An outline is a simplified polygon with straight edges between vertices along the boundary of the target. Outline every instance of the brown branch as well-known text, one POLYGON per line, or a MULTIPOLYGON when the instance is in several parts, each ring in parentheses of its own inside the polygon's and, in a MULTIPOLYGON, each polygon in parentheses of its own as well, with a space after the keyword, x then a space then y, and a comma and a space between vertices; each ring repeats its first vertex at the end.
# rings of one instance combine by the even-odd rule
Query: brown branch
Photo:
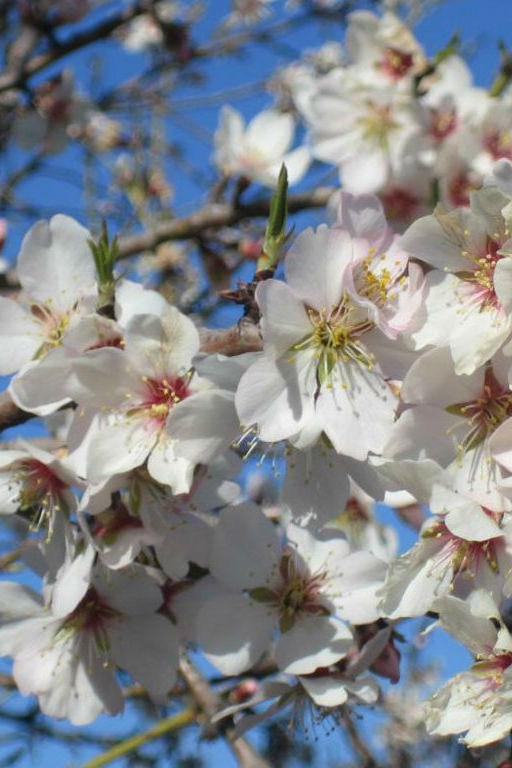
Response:
POLYGON ((8 52, 8 70, 13 77, 19 77, 27 61, 38 44, 41 34, 36 27, 29 24, 22 24, 16 38, 13 42, 8 52))
MULTIPOLYGON (((247 218, 269 216, 270 198, 262 198, 248 204, 240 205, 211 203, 189 216, 160 224, 151 231, 119 239, 119 257, 124 258, 153 248, 160 243, 170 240, 182 240, 195 238, 207 229, 233 225, 247 218)), ((257 327, 246 321, 230 328, 219 330, 201 329, 201 351, 209 353, 221 352, 229 356, 261 350, 262 346, 257 327)), ((324 207, 335 189, 331 187, 320 187, 311 191, 290 196, 288 203, 289 213, 315 208, 324 207)), ((16 406, 6 391, 0 394, 0 432, 8 428, 19 425, 35 417, 16 406)))
MULTIPOLYGON (((270 198, 260 198, 250 203, 235 205, 231 203, 210 203, 187 217, 176 219, 159 224, 152 230, 119 239, 119 257, 124 258, 153 249, 162 242, 173 240, 184 240, 196 238, 206 230, 228 226, 232 226, 246 219, 259 217, 264 218, 268 216, 270 207, 270 198)), ((324 207, 335 190, 335 187, 320 187, 310 191, 289 196, 288 201, 288 213, 294 213, 298 211, 324 207)))
MULTIPOLYGON (((207 721, 207 732, 211 736, 218 735, 217 727, 208 722, 211 717, 220 709, 220 700, 210 686, 208 682, 189 661, 187 657, 183 654, 180 661, 180 671, 196 703, 203 713, 207 721)), ((227 742, 234 755, 238 759, 240 768, 272 768, 268 762, 243 738, 239 738, 234 741, 229 740, 234 728, 228 728, 222 732, 227 738, 227 742)))
POLYGON ((120 26, 141 14, 146 13, 148 9, 148 2, 138 2, 130 9, 126 9, 89 29, 76 34, 66 41, 58 44, 43 53, 34 56, 24 63, 24 67, 8 70, 0 75, 0 92, 21 86, 32 76, 69 54, 85 46, 107 37, 120 26))
POLYGON ((248 352, 260 351, 263 347, 261 338, 258 327, 251 322, 244 319, 236 325, 226 329, 214 330, 204 328, 200 330, 201 351, 211 354, 217 353, 221 353, 228 356, 234 356, 248 352))
MULTIPOLYGON (((243 319, 239 324, 229 328, 216 330, 200 329, 201 351, 207 353, 220 353, 230 356, 238 355, 247 352, 258 351, 262 349, 262 343, 257 326, 243 319)), ((0 431, 22 424, 36 416, 35 414, 22 410, 12 401, 8 392, 4 391, 0 395, 0 431)), ((72 402, 67 406, 62 408, 73 407, 72 402)))
POLYGON ((12 401, 8 392, 6 391, 0 393, 0 430, 4 430, 8 428, 22 424, 35 417, 35 414, 29 413, 19 408, 12 401))
MULTIPOLYGON (((195 238, 207 229, 233 225, 247 218, 269 216, 270 198, 262 198, 245 205, 211 203, 187 217, 160 224, 154 230, 119 239, 119 257, 124 258, 153 248, 160 243, 170 240, 183 240, 195 238)), ((201 351, 208 353, 221 352, 229 356, 261 350, 262 346, 257 327, 249 322, 243 321, 231 328, 218 330, 201 329, 201 351)), ((288 209, 291 214, 303 210, 324 207, 336 188, 330 187, 320 187, 310 191, 289 196, 288 209)), ((0 432, 8 428, 22 424, 35 416, 23 410, 15 405, 6 391, 0 394, 0 432)))

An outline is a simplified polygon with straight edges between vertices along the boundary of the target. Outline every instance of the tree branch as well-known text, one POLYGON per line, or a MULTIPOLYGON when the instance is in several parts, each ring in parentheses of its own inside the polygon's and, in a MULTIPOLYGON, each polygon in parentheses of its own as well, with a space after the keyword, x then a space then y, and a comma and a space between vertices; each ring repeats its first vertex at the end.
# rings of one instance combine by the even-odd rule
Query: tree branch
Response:
POLYGON ((69 54, 85 46, 107 37, 120 26, 139 15, 147 12, 148 8, 147 2, 138 2, 130 9, 126 9, 89 29, 76 34, 66 41, 55 46, 43 53, 34 56, 27 61, 22 68, 17 67, 0 75, 0 92, 22 86, 30 77, 69 54))
POLYGON ((35 417, 35 414, 29 413, 19 408, 12 401, 8 392, 6 391, 0 393, 0 432, 8 428, 22 424, 35 417))
POLYGON ((195 717, 195 712, 193 708, 188 707, 179 713, 171 716, 157 723, 149 729, 124 740, 114 746, 101 754, 83 764, 81 768, 101 768, 115 760, 133 752, 139 747, 153 740, 164 736, 168 733, 193 722, 195 717))
MULTIPOLYGON (((180 671, 187 684, 192 695, 200 708, 208 720, 219 710, 220 701, 211 688, 208 682, 189 661, 187 657, 183 654, 180 661, 180 671)), ((226 735, 228 744, 239 762, 240 768, 271 768, 268 762, 261 756, 254 749, 244 738, 239 738, 234 741, 230 741, 230 736, 234 730, 229 728, 222 732, 226 735)), ((218 732, 215 727, 214 733, 218 732)))
MULTIPOLYGON (((233 225, 247 218, 268 216, 270 208, 270 198, 264 197, 244 205, 210 203, 189 216, 160 224, 151 231, 119 239, 119 257, 124 258, 153 248, 160 243, 170 240, 184 240, 196 237, 207 229, 233 225)), ((231 356, 263 349, 257 327, 249 322, 242 322, 230 328, 218 330, 201 329, 201 351, 208 353, 221 353, 231 356)), ((292 213, 304 210, 324 207, 335 190, 335 187, 320 187, 308 192, 298 193, 288 198, 288 212, 292 213)), ((0 432, 8 428, 22 424, 35 416, 19 408, 13 403, 8 393, 3 391, 0 395, 0 432)))
MULTIPOLYGON (((200 329, 201 351, 208 354, 221 353, 229 356, 233 356, 248 352, 258 351, 262 349, 262 343, 258 327, 247 320, 242 320, 241 322, 227 329, 200 329)), ((0 431, 22 424, 37 416, 35 414, 22 410, 12 401, 8 392, 4 391, 0 395, 0 431)), ((72 403, 62 408, 72 407, 72 403)))
MULTIPOLYGON (((236 205, 232 203, 210 203, 187 217, 176 219, 159 224, 152 230, 119 239, 119 258, 125 258, 141 252, 151 250, 161 243, 170 240, 182 240, 193 239, 208 229, 234 225, 248 218, 260 217, 264 218, 268 216, 270 208, 270 198, 258 198, 250 203, 236 205)), ((288 201, 288 213, 293 213, 304 210, 324 207, 335 190, 335 187, 320 187, 310 191, 289 196, 288 201)))
POLYGON ((200 330, 201 351, 210 354, 221 353, 227 356, 234 356, 248 352, 261 351, 263 346, 258 326, 249 321, 242 319, 238 324, 229 328, 216 330, 204 328, 200 330))
POLYGON ((365 741, 361 737, 348 711, 344 710, 342 717, 343 723, 350 741, 352 747, 357 756, 362 759, 364 768, 379 768, 379 764, 368 748, 365 741))

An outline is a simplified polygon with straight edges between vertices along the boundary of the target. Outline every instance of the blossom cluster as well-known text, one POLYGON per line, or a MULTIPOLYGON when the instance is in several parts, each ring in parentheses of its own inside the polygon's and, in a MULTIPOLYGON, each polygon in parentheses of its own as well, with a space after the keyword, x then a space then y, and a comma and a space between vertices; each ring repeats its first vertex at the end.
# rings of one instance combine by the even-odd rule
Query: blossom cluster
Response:
MULTIPOLYGON (((354 12, 349 19, 345 54, 331 47, 277 74, 277 103, 246 125, 235 109, 224 107, 216 137, 215 162, 225 176, 274 187, 284 160, 293 184, 316 159, 339 167, 342 187, 329 204, 330 221, 290 237, 279 232, 279 262, 257 272, 248 301, 260 335, 260 350, 231 356, 205 351, 196 322, 155 291, 118 275, 107 286, 100 261, 116 249, 61 213, 32 227, 24 238, 16 265, 21 289, 16 300, 0 297, 0 374, 11 376, 7 392, 18 409, 46 419, 59 438, 51 451, 24 440, 0 452, 0 515, 15 516, 24 537, 23 559, 40 591, 12 580, 0 581, 0 653, 13 658, 13 677, 22 695, 36 695, 42 712, 81 725, 124 708, 119 670, 144 686, 154 703, 164 703, 175 686, 182 651, 198 648, 222 674, 236 679, 265 662, 268 674, 249 699, 224 708, 218 718, 273 700, 266 712, 239 718, 235 735, 295 701, 330 710, 379 701, 379 676, 399 681, 398 623, 425 614, 467 646, 476 659, 470 669, 445 683, 424 705, 427 730, 436 735, 460 734, 467 745, 480 746, 503 738, 512 728, 512 641, 507 613, 512 587, 512 95, 490 94, 472 85, 467 65, 450 50, 431 64, 413 35, 395 15, 354 12), (375 503, 380 501, 418 513, 424 504, 433 513, 423 521, 416 545, 398 556, 396 531, 376 520, 375 503), (269 489, 265 480, 241 481, 242 460, 253 454, 278 466, 284 476, 269 489), (307 127, 305 144, 293 150, 296 117, 307 127)), ((36 137, 56 152, 86 112, 63 74, 39 93, 38 110, 19 116, 19 137, 36 137)), ((162 33, 145 15, 123 33, 134 48, 145 24, 162 33)), ((241 15, 268 10, 262 2, 234 4, 241 15)), ((157 3, 162 22, 172 23, 176 3, 157 3)))
POLYGON ((379 18, 369 10, 350 13, 344 49, 336 42, 328 43, 277 72, 268 85, 276 94, 276 104, 255 117, 243 133, 240 115, 230 107, 224 107, 217 133, 216 163, 224 172, 242 174, 255 181, 272 185, 281 161, 290 165, 292 183, 302 177, 308 168, 307 158, 338 167, 343 188, 353 194, 378 193, 389 218, 400 228, 430 209, 436 197, 448 207, 468 206, 472 189, 478 189, 498 159, 512 159, 511 123, 512 119, 512 95, 509 87, 493 93, 474 85, 470 68, 450 45, 440 54, 434 68, 408 26, 389 10, 379 18), (306 130, 304 142, 290 154, 294 120, 306 130))

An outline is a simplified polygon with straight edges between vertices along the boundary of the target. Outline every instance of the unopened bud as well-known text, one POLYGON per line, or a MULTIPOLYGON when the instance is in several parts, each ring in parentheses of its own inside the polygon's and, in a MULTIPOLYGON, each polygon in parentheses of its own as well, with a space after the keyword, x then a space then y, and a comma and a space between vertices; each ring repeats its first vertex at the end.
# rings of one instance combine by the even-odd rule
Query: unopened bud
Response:
POLYGON ((239 242, 239 252, 245 259, 250 260, 256 260, 261 256, 262 241, 261 239, 257 240, 253 240, 248 238, 245 238, 239 242))
POLYGON ((247 679, 242 681, 234 688, 232 690, 229 695, 230 702, 234 704, 240 704, 245 702, 253 696, 255 695, 259 688, 259 682, 254 679, 247 679))
POLYGON ((287 234, 285 230, 287 215, 287 202, 288 180, 286 166, 283 164, 279 173, 276 190, 270 202, 270 209, 261 256, 258 261, 257 268, 258 272, 269 270, 274 270, 277 264, 282 248, 290 233, 287 234))

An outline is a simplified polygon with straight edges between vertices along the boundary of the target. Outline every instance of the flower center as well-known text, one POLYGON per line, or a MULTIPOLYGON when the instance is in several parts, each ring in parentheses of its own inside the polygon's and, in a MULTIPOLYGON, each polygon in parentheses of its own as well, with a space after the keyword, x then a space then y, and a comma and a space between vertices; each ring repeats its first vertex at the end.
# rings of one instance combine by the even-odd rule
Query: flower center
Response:
POLYGON ((388 219, 411 219, 416 213, 419 201, 417 197, 407 190, 396 187, 380 195, 383 204, 387 215, 388 219))
POLYGON ((445 409, 449 413, 460 416, 464 419, 464 423, 469 429, 458 445, 459 453, 464 454, 477 446, 503 422, 512 415, 512 392, 498 381, 494 375, 492 367, 488 367, 485 372, 483 392, 474 400, 450 405, 445 409))
POLYGON ((159 379, 144 376, 142 380, 145 386, 145 391, 141 404, 128 410, 128 416, 142 416, 151 428, 161 429, 166 422, 171 409, 190 394, 189 386, 191 374, 183 376, 170 376, 159 379))
POLYGON ((469 205, 471 191, 478 188, 478 184, 471 180, 468 173, 464 172, 460 172, 451 179, 448 185, 448 196, 451 204, 455 207, 464 207, 469 205))
POLYGON ((37 303, 32 303, 30 308, 32 314, 42 326, 42 332, 46 339, 45 341, 37 351, 35 357, 38 360, 45 356, 47 352, 56 347, 60 346, 62 338, 69 325, 70 319, 70 314, 59 314, 54 312, 47 304, 37 303))
POLYGON ((384 306, 387 300, 389 288, 392 282, 392 278, 391 274, 387 268, 381 269, 379 274, 372 269, 375 263, 374 258, 375 254, 371 254, 358 263, 354 271, 354 280, 357 292, 378 306, 384 306))
POLYGON ((457 117, 455 109, 451 109, 440 110, 432 109, 430 112, 430 121, 429 134, 434 140, 439 142, 443 140, 457 128, 457 117))
POLYGON ((463 254, 474 262, 476 267, 474 271, 456 273, 465 281, 474 285, 475 297, 480 305, 481 309, 495 309, 499 307, 499 303, 496 295, 494 283, 494 273, 497 263, 504 257, 498 253, 499 244, 488 238, 486 253, 482 255, 474 256, 466 250, 463 254))
POLYGON ((280 584, 274 588, 260 587, 250 590, 249 595, 253 600, 271 605, 278 610, 280 628, 281 632, 285 632, 292 628, 298 616, 304 613, 311 615, 329 615, 330 611, 321 601, 321 588, 327 577, 327 573, 323 571, 316 574, 310 574, 299 567, 292 552, 285 551, 281 557, 279 564, 280 584))
POLYGON ((54 473, 52 469, 37 459, 30 458, 21 460, 15 465, 14 476, 22 485, 19 495, 20 512, 35 512, 31 526, 34 530, 38 530, 44 522, 48 523, 50 534, 54 513, 59 509, 67 513, 67 506, 61 494, 66 487, 66 483, 54 473))
POLYGON ((392 117, 391 107, 387 106, 380 106, 369 101, 367 115, 359 121, 363 131, 363 139, 375 144, 384 149, 388 146, 389 135, 399 127, 392 117))
POLYGON ((380 63, 380 67, 392 80, 398 80, 404 77, 412 67, 414 62, 412 54, 405 52, 393 47, 389 47, 385 50, 383 58, 380 63))
POLYGON ((341 524, 351 528, 363 528, 371 519, 368 513, 356 497, 351 497, 347 500, 344 511, 335 519, 341 524))
POLYGON ((491 155, 493 159, 497 160, 501 158, 505 158, 512 159, 512 130, 496 131, 488 132, 484 138, 484 145, 491 155))
MULTIPOLYGON (((497 554, 502 542, 502 537, 500 536, 482 541, 472 541, 460 538, 453 534, 447 527, 443 520, 439 520, 422 533, 422 538, 430 538, 439 539, 444 542, 444 554, 451 563, 455 576, 465 571, 470 572, 478 571, 481 563, 485 562, 494 573, 499 573, 499 566, 497 554)), ((493 513, 488 513, 493 517, 493 513)))
POLYGON ((471 666, 471 670, 476 676, 485 678, 490 689, 494 690, 502 685, 504 681, 503 673, 512 663, 512 652, 506 652, 501 654, 491 654, 486 658, 479 660, 471 666))
POLYGON ((117 537, 121 532, 132 529, 139 529, 143 527, 142 521, 137 517, 130 515, 124 504, 120 502, 113 505, 95 518, 93 532, 95 538, 100 539, 107 545, 111 545, 115 542, 117 537))
MULTIPOLYGON (((375 357, 363 347, 360 341, 360 336, 373 328, 373 324, 361 310, 344 298, 339 306, 329 311, 318 311, 311 308, 307 309, 313 329, 312 333, 292 347, 290 351, 298 351, 309 348, 315 349, 315 355, 318 360, 317 375, 320 386, 327 383, 335 366, 338 361, 345 363, 352 361, 372 370, 375 362, 375 357)), ((376 290, 373 285, 371 289, 376 290)))
POLYGON ((98 649, 103 652, 107 652, 109 648, 108 637, 105 624, 110 620, 120 615, 116 610, 106 604, 95 588, 91 585, 80 602, 66 619, 57 634, 58 639, 67 637, 83 631, 92 633, 98 649))

